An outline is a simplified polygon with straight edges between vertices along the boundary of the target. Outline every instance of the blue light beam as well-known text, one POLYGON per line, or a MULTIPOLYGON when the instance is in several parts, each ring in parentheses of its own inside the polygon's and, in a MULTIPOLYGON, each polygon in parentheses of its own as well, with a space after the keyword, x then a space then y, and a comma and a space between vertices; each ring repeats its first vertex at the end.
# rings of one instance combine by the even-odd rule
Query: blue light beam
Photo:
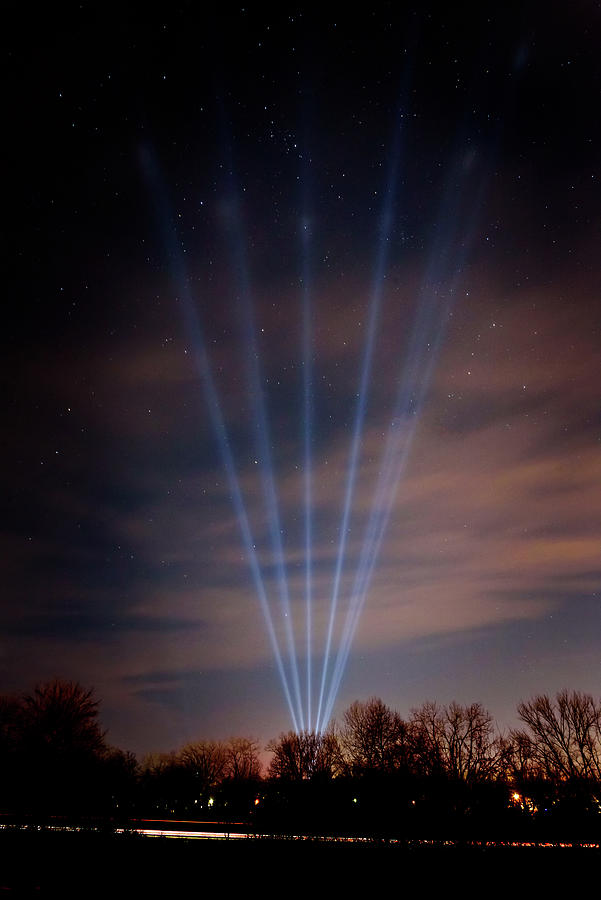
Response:
POLYGON ((421 287, 406 361, 401 375, 392 420, 383 454, 377 485, 347 611, 345 622, 331 681, 322 727, 329 721, 344 672, 356 630, 366 599, 401 479, 403 475, 453 302, 472 240, 483 194, 482 182, 472 206, 465 238, 456 257, 456 264, 445 299, 439 299, 439 286, 444 276, 459 218, 458 211, 466 170, 455 166, 447 185, 440 221, 452 223, 445 236, 437 241, 430 254, 430 262, 421 287))
POLYGON ((394 216, 394 207, 397 190, 401 145, 401 129, 398 122, 395 127, 387 181, 387 187, 380 216, 378 245, 375 268, 369 305, 368 324, 362 362, 350 455, 347 471, 347 478, 338 549, 322 670, 316 725, 316 730, 322 734, 324 727, 321 718, 335 621, 348 532, 362 436, 377 328, 390 248, 390 238, 394 216))
POLYGON ((327 727, 343 676, 355 633, 367 596, 383 540, 392 511, 399 484, 406 465, 433 367, 436 353, 431 351, 429 361, 426 367, 418 362, 406 368, 413 370, 406 374, 394 415, 394 422, 389 431, 375 494, 347 610, 345 622, 334 667, 323 719, 323 727, 327 727), (411 390, 419 373, 419 384, 416 396, 411 390))
POLYGON ((199 375, 214 434, 219 450, 252 576, 284 694, 294 728, 298 732, 299 726, 276 634, 252 534, 217 390, 214 381, 209 357, 197 308, 189 286, 189 280, 181 248, 169 209, 166 188, 161 177, 158 163, 150 148, 142 147, 140 153, 141 165, 150 187, 173 281, 178 289, 186 335, 190 338, 193 360, 199 375))
POLYGON ((289 664, 296 707, 296 716, 302 731, 305 727, 298 666, 287 577, 282 541, 282 531, 270 444, 270 431, 262 383, 263 379, 254 318, 254 308, 249 271, 246 254, 246 243, 243 238, 242 217, 236 193, 231 184, 228 199, 231 226, 229 230, 231 258, 238 284, 243 313, 247 367, 249 375, 249 388, 256 420, 255 437, 260 468, 263 493, 272 547, 272 554, 277 577, 280 604, 288 652, 289 664))

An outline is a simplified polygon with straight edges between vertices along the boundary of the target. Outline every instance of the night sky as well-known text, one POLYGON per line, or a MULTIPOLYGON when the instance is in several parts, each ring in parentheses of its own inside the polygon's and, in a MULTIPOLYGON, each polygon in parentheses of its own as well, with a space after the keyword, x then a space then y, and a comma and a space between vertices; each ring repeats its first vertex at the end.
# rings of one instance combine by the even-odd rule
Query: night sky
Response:
POLYGON ((139 752, 175 749, 187 740, 245 734, 265 741, 293 725, 256 587, 263 584, 293 696, 287 634, 294 634, 305 726, 307 719, 307 529, 310 525, 311 701, 314 721, 329 623, 335 659, 361 560, 372 565, 332 714, 338 718, 351 701, 377 695, 404 715, 425 700, 483 702, 503 728, 513 723, 518 700, 565 687, 601 694, 601 322, 599 226, 601 222, 601 9, 596 3, 369 4, 356 13, 282 4, 274 15, 254 5, 207 13, 199 3, 116 5, 84 2, 24 10, 10 2, 4 29, 4 304, 0 671, 2 692, 22 691, 55 676, 96 687, 109 742, 139 752), (246 547, 234 486, 244 505, 252 547, 246 547), (289 600, 288 618, 281 603, 284 572, 289 600), (381 539, 364 543, 372 521, 381 539), (338 567, 336 615, 331 604, 338 567))

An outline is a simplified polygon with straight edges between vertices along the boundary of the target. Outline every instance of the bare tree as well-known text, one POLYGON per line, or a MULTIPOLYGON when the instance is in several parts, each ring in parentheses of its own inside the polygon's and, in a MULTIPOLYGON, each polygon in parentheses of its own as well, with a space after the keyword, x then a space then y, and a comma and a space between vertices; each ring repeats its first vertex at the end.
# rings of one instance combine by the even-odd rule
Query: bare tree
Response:
POLYGON ((473 783, 495 777, 500 772, 504 751, 502 741, 495 735, 492 717, 478 702, 464 707, 454 702, 446 707, 440 707, 435 703, 429 702, 413 712, 411 721, 417 759, 421 770, 427 774, 443 774, 467 782, 473 783))
POLYGON ((393 710, 384 704, 380 698, 372 697, 366 702, 355 701, 345 712, 340 736, 340 740, 346 764, 353 773, 362 773, 370 771, 389 772, 408 766, 410 761, 410 730, 408 724, 393 710))
POLYGON ((207 800, 210 794, 225 776, 227 759, 226 749, 224 743, 212 741, 200 741, 184 746, 177 756, 178 763, 192 778, 198 798, 202 801, 207 800))
POLYGON ((142 800, 150 809, 162 812, 174 812, 176 808, 185 808, 189 784, 176 753, 149 754, 143 758, 140 768, 140 781, 142 800))
POLYGON ((261 772, 261 764, 258 754, 259 747, 257 742, 251 739, 238 737, 233 737, 225 744, 225 759, 224 774, 227 778, 238 781, 248 781, 260 778, 261 772))
POLYGON ((177 755, 173 752, 168 753, 150 753, 145 755, 142 759, 140 765, 140 769, 143 776, 152 778, 159 777, 172 768, 177 765, 177 755))
POLYGON ((505 751, 505 772, 506 780, 515 784, 523 785, 525 783, 544 776, 535 755, 534 742, 525 731, 514 730, 510 732, 509 739, 504 741, 505 751))
POLYGON ((340 768, 340 748, 336 736, 330 732, 323 734, 306 731, 298 733, 292 731, 281 735, 279 739, 270 741, 266 749, 274 754, 269 766, 268 773, 270 777, 298 781, 319 778, 330 778, 336 775, 340 768))
POLYGON ((518 704, 518 715, 527 728, 511 732, 515 748, 528 748, 531 769, 550 780, 583 779, 601 781, 601 704, 596 703, 591 695, 563 690, 552 700, 546 695, 538 695, 531 700, 518 704))
POLYGON ((435 702, 427 701, 418 709, 412 709, 411 724, 414 747, 415 763, 420 774, 431 775, 436 775, 445 773, 444 750, 444 724, 443 711, 435 702))

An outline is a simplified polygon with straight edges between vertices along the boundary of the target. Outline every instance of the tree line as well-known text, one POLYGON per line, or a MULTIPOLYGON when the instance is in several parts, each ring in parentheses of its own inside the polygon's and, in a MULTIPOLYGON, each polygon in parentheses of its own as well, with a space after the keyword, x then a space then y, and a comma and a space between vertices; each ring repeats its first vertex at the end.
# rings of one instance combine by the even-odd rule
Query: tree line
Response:
POLYGON ((478 702, 470 705, 425 703, 404 718, 378 698, 354 702, 327 732, 285 732, 266 745, 272 759, 264 770, 257 740, 238 736, 225 741, 194 741, 174 752, 137 759, 132 754, 110 746, 99 722, 99 702, 92 691, 72 682, 52 681, 18 697, 0 697, 0 810, 6 815, 102 815, 112 817, 211 817, 224 820, 242 816, 262 830, 289 829, 411 833, 416 830, 456 827, 458 822, 489 823, 526 830, 541 822, 593 823, 601 812, 601 703, 588 694, 565 690, 552 697, 540 694, 516 707, 520 726, 500 734, 490 713, 478 702))

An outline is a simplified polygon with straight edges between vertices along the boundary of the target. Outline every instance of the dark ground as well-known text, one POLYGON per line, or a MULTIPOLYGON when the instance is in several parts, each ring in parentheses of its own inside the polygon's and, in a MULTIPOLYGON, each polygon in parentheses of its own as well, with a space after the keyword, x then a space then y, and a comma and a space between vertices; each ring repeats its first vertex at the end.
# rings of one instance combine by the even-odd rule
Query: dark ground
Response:
POLYGON ((479 848, 455 846, 402 846, 393 844, 317 842, 285 840, 175 840, 98 834, 7 831, 0 834, 0 893, 17 896, 138 897, 154 896, 177 897, 184 891, 228 897, 243 892, 253 895, 311 893, 320 896, 327 892, 358 894, 377 891, 400 893, 452 889, 468 896, 481 896, 497 885, 520 896, 535 890, 537 895, 560 879, 569 878, 571 889, 597 883, 601 860, 601 850, 587 848, 509 847, 479 848))

